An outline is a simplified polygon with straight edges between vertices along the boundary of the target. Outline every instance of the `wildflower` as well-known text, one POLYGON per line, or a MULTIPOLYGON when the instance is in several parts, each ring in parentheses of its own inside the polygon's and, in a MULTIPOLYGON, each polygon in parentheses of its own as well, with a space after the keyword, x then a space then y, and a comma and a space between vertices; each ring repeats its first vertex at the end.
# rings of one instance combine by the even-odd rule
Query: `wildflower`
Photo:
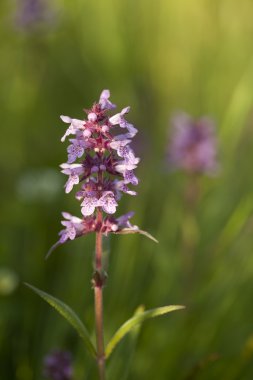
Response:
POLYGON ((116 105, 115 105, 109 101, 110 95, 110 91, 108 90, 103 90, 100 97, 99 103, 101 107, 102 110, 107 109, 112 109, 116 108, 116 105))
POLYGON ((26 29, 33 28, 39 25, 44 22, 48 22, 53 16, 49 10, 45 0, 19 0, 18 3, 19 3, 17 12, 16 17, 16 24, 21 27, 26 29))
POLYGON ((58 245, 77 238, 91 232, 114 233, 133 233, 137 232, 147 234, 129 223, 132 212, 117 218, 111 217, 117 210, 119 200, 124 193, 134 196, 138 194, 127 186, 139 184, 134 172, 140 160, 134 153, 130 146, 132 137, 137 133, 137 129, 125 119, 130 107, 124 108, 121 112, 111 116, 107 113, 117 107, 109 100, 110 94, 109 90, 103 90, 98 103, 94 103, 91 109, 85 110, 87 117, 84 121, 66 116, 61 116, 62 121, 70 125, 60 141, 64 142, 69 137, 70 144, 67 149, 68 157, 67 162, 60 165, 62 173, 69 177, 65 185, 65 192, 69 193, 77 184, 81 187, 76 193, 76 198, 80 203, 82 218, 78 218, 67 213, 62 213, 65 220, 61 222, 65 228, 59 233, 60 239, 51 249, 48 254, 58 245), (127 133, 118 135, 114 132, 117 126, 127 129, 127 133), (109 214, 103 218, 103 213, 109 214))
POLYGON ((61 351, 54 351, 45 357, 44 362, 44 374, 48 379, 53 380, 70 380, 72 379, 73 371, 71 361, 71 356, 69 352, 61 351))
POLYGON ((116 208, 118 205, 115 199, 115 196, 113 192, 111 191, 105 191, 102 196, 99 200, 99 206, 102 207, 102 208, 104 212, 109 214, 113 214, 116 212, 116 208))
POLYGON ((72 190, 74 185, 79 183, 79 175, 83 173, 83 166, 80 164, 69 164, 65 163, 67 164, 62 164, 61 167, 64 170, 60 171, 65 174, 69 175, 68 181, 67 181, 65 185, 66 193, 68 193, 72 190))
POLYGON ((68 239, 73 240, 78 236, 84 234, 84 228, 82 219, 79 218, 71 215, 71 214, 64 212, 62 213, 63 217, 67 220, 62 221, 61 224, 66 227, 64 230, 60 231, 59 235, 61 236, 60 238, 60 242, 63 243, 68 239))
POLYGON ((109 232, 113 232, 116 233, 117 231, 121 231, 125 229, 138 230, 138 227, 136 226, 131 225, 131 222, 130 224, 129 220, 134 214, 134 212, 128 212, 128 213, 121 216, 122 217, 115 218, 111 216, 105 218, 102 228, 103 233, 107 235, 109 232))
POLYGON ((215 130, 213 122, 207 118, 202 118, 195 121, 189 116, 183 113, 182 113, 175 116, 172 121, 173 128, 171 142, 169 148, 169 163, 175 168, 182 169, 190 173, 198 173, 213 174, 217 169, 217 144, 215 136, 215 130))
POLYGON ((66 132, 62 138, 61 140, 63 143, 68 135, 74 134, 74 136, 77 132, 78 131, 85 131, 85 121, 80 120, 76 119, 73 119, 67 116, 61 115, 60 117, 63 122, 70 124, 69 128, 66 131, 66 132))

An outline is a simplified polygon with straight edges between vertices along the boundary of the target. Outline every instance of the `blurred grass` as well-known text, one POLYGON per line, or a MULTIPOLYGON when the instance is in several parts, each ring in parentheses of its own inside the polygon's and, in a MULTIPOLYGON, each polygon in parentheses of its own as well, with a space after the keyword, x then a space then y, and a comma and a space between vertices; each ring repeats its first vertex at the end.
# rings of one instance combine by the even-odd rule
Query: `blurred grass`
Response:
MULTIPOLYGON (((252 124, 253 86, 253 4, 251 0, 189 0, 89 1, 75 0, 68 2, 61 0, 48 2, 56 17, 52 24, 29 30, 18 29, 13 20, 18 2, 3 0, 0 5, 0 32, 1 54, 0 66, 1 138, 0 161, 1 179, 1 234, 0 277, 0 287, 14 279, 18 284, 0 293, 1 314, 0 321, 1 379, 41 380, 42 357, 55 346, 72 350, 75 360, 76 380, 96 379, 96 371, 74 333, 65 322, 21 285, 25 280, 67 302, 82 315, 89 328, 93 331, 93 300, 90 283, 94 238, 90 236, 59 248, 48 262, 44 261, 45 253, 57 237, 61 210, 78 213, 78 203, 59 189, 58 165, 66 159, 65 146, 60 143, 64 128, 59 119, 60 113, 81 118, 83 108, 93 103, 103 88, 111 88, 112 100, 120 106, 131 105, 132 111, 128 118, 139 127, 137 150, 142 158, 138 174, 141 180, 137 198, 124 197, 120 211, 136 210, 135 223, 151 232, 161 242, 156 245, 140 236, 112 236, 110 243, 109 281, 105 291, 106 339, 143 303, 147 308, 185 302, 186 311, 146 323, 141 331, 128 375, 128 379, 196 379, 249 380, 253 378, 252 337, 253 217, 253 180, 252 176, 253 142, 252 124), (170 115, 179 108, 196 116, 207 114, 217 121, 221 168, 218 178, 203 178, 201 182, 202 195, 194 216, 198 233, 195 241, 190 277, 185 276, 182 235, 187 226, 183 196, 187 180, 183 174, 167 172, 164 162, 170 115), (43 185, 49 169, 49 182, 55 181, 54 189, 43 185)), ((121 344, 110 364, 110 380, 121 378, 131 342, 121 344)))

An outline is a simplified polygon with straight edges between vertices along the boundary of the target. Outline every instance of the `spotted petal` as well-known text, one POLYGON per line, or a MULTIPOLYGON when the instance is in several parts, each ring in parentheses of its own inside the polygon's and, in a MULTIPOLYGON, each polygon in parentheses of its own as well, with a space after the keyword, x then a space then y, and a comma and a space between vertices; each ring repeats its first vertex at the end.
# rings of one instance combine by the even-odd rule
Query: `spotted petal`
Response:
POLYGON ((110 214, 114 214, 116 211, 117 203, 114 197, 114 194, 110 191, 106 192, 105 192, 99 200, 99 204, 106 213, 110 214))
POLYGON ((121 148, 122 147, 124 147, 132 141, 129 139, 122 140, 118 139, 119 140, 115 139, 111 141, 109 145, 111 148, 117 150, 121 148))
POLYGON ((68 180, 66 184, 65 185, 65 192, 68 193, 72 190, 74 185, 79 183, 79 176, 77 175, 70 175, 68 180))
POLYGON ((93 214, 98 204, 98 202, 97 198, 93 197, 85 197, 81 205, 82 206, 81 211, 84 216, 88 216, 93 214))
POLYGON ((84 153, 84 148, 78 141, 72 144, 67 148, 68 156, 68 163, 72 163, 78 158, 82 157, 82 156, 84 153))
POLYGON ((138 179, 134 174, 132 170, 128 170, 123 173, 124 178, 124 182, 127 184, 130 183, 134 185, 138 185, 138 179))

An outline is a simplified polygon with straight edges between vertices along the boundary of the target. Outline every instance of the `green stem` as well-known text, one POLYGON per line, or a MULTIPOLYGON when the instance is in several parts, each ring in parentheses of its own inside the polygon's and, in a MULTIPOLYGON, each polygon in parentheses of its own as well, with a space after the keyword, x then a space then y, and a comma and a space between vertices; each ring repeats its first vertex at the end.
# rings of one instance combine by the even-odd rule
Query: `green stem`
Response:
POLYGON ((201 190, 199 180, 200 180, 199 175, 190 174, 187 182, 184 197, 184 220, 182 234, 182 242, 183 262, 184 280, 183 280, 185 291, 186 302, 189 302, 190 292, 191 294, 194 280, 193 272, 194 268, 194 258, 198 240, 198 227, 196 219, 196 212, 199 200, 200 202, 201 190))

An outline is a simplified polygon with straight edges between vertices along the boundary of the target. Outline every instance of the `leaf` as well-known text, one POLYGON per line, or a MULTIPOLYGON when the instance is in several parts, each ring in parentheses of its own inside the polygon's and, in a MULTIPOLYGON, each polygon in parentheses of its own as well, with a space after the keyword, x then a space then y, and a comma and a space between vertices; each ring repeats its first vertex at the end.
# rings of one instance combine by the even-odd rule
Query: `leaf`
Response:
MULTIPOLYGON (((134 359, 136 351, 137 342, 141 327, 141 324, 137 324, 137 325, 133 327, 127 336, 123 346, 118 349, 113 358, 111 357, 107 361, 108 365, 107 366, 107 373, 108 379, 112 379, 129 380, 131 371, 132 363, 134 359), (120 359, 124 356, 124 360, 120 359), (129 354, 125 355, 125 353, 126 352, 129 354)), ((138 315, 144 311, 144 306, 140 305, 135 311, 133 315, 134 316, 138 315)))
POLYGON ((63 244, 58 241, 54 244, 52 244, 54 245, 50 248, 45 257, 45 260, 47 260, 54 250, 61 245, 63 244))
POLYGON ((65 303, 54 297, 27 283, 24 284, 36 293, 49 304, 58 311, 59 315, 60 314, 72 325, 84 342, 88 350, 91 354, 92 356, 96 357, 96 351, 92 342, 90 339, 88 332, 86 328, 81 321, 74 311, 67 305, 65 303))
POLYGON ((138 233, 145 236, 155 242, 158 243, 158 240, 153 237, 152 235, 145 231, 137 229, 125 228, 119 231, 120 232, 115 232, 115 234, 134 234, 138 233))
POLYGON ((237 84, 233 92, 228 106, 225 114, 223 120, 220 130, 220 139, 223 141, 224 151, 233 154, 243 132, 247 118, 252 109, 253 95, 252 91, 253 73, 252 69, 253 65, 253 61, 252 57, 248 60, 247 66, 237 84))
POLYGON ((242 230, 251 215, 253 206, 252 205, 252 198, 251 194, 247 197, 244 196, 238 203, 233 211, 229 217, 227 222, 221 232, 217 240, 215 250, 215 254, 221 253, 228 249, 229 246, 239 234, 242 230))
MULTIPOLYGON (((136 338, 140 331, 141 324, 140 323, 133 326, 133 327, 130 332, 130 335, 134 338, 136 338)), ((144 313, 145 309, 144 305, 140 305, 135 311, 133 315, 133 317, 139 316, 140 315, 144 313)))
POLYGON ((161 307, 141 312, 139 312, 131 318, 124 323, 116 332, 107 345, 105 350, 106 358, 108 358, 111 354, 114 349, 124 336, 133 329, 137 325, 143 322, 148 319, 152 318, 177 310, 184 309, 184 306, 180 305, 172 305, 170 306, 161 307))

